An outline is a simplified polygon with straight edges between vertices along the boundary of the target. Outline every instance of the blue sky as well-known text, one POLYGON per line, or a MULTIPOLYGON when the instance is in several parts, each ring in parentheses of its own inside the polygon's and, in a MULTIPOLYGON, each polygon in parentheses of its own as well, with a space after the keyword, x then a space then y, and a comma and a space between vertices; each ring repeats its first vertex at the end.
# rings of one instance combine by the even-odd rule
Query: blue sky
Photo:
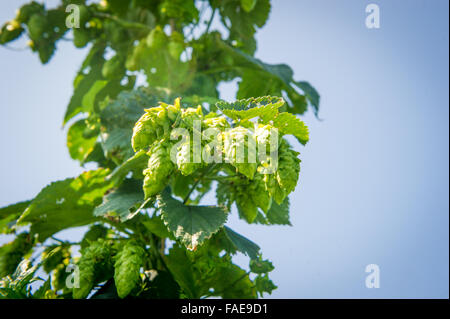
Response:
MULTIPOLYGON (((299 186, 291 196, 292 227, 247 225, 235 216, 230 218, 229 226, 259 243, 266 258, 271 259, 276 267, 271 279, 280 287, 271 296, 278 298, 447 298, 449 294, 449 179, 448 8, 448 1, 402 0, 391 1, 275 0, 268 24, 257 33, 258 45, 257 57, 268 63, 286 63, 292 67, 298 80, 309 80, 321 94, 320 121, 308 112, 303 118, 310 128, 311 140, 306 147, 294 144, 301 152, 302 168, 299 186), (380 6, 381 29, 366 29, 365 24, 365 6, 374 2, 380 6), (376 263, 380 268, 380 289, 365 288, 365 266, 376 263)), ((61 127, 64 111, 72 92, 72 80, 87 50, 76 50, 70 43, 61 42, 56 55, 48 65, 42 66, 35 55, 27 51, 17 52, 0 48, 0 146, 3 155, 0 159, 0 206, 34 197, 48 182, 79 174, 83 170, 70 158, 65 145, 65 132, 61 127)), ((15 10, 23 1, 15 0, 0 3, 0 22, 12 18, 15 10)), ((235 91, 235 83, 221 85, 223 98, 232 99, 235 91)), ((237 256, 236 263, 247 264, 244 256, 237 256)), ((79 231, 68 231, 65 236, 79 236, 79 231)), ((23 47, 24 43, 19 41, 10 46, 23 47)))

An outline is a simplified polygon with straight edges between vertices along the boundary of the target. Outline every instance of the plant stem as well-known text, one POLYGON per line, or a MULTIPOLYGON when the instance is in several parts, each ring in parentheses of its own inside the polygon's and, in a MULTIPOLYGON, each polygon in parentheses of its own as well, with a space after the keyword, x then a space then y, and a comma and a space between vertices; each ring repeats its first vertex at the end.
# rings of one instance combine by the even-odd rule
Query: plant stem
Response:
POLYGON ((189 199, 190 196, 197 186, 199 182, 203 179, 204 176, 208 173, 214 168, 215 168, 216 164, 214 164, 209 167, 208 168, 207 170, 202 173, 194 183, 192 187, 184 199, 183 204, 187 204, 186 203, 189 199))
POLYGON ((144 29, 149 30, 152 29, 148 26, 144 24, 136 22, 132 22, 125 20, 119 18, 110 14, 106 13, 97 12, 96 11, 95 16, 102 18, 106 18, 114 21, 118 23, 125 28, 140 29, 144 29))
POLYGON ((205 33, 208 33, 211 25, 214 19, 216 11, 216 8, 214 8, 209 21, 206 29, 205 33))

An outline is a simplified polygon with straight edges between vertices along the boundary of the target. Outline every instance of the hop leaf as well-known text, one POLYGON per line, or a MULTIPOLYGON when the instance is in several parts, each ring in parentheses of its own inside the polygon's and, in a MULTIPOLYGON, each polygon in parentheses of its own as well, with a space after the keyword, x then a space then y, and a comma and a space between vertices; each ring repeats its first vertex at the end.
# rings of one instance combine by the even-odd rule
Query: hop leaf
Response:
POLYGON ((117 292, 120 298, 124 298, 131 293, 131 292, 138 284, 140 280, 140 269, 144 261, 145 250, 136 242, 131 240, 126 242, 122 249, 118 254, 114 266, 115 270, 114 275, 115 284, 117 289, 117 292))
POLYGON ((235 102, 231 103, 226 102, 222 101, 216 103, 216 107, 222 111, 226 115, 233 119, 239 119, 243 120, 252 118, 259 117, 266 121, 267 121, 275 117, 278 113, 278 109, 285 104, 284 98, 279 97, 264 96, 266 97, 252 98, 239 100, 235 102))
POLYGON ((202 244, 205 240, 209 238, 221 228, 227 219, 227 213, 222 207, 210 206, 194 206, 186 205, 170 196, 170 190, 166 189, 158 197, 158 206, 161 210, 161 216, 169 231, 171 231, 177 239, 181 241, 188 249, 195 250, 197 246, 202 244))
POLYGON ((291 134, 295 136, 298 140, 303 145, 307 143, 309 139, 309 134, 308 127, 304 123, 304 122, 299 119, 294 115, 290 113, 284 112, 278 115, 273 121, 275 127, 279 129, 282 134, 291 134))

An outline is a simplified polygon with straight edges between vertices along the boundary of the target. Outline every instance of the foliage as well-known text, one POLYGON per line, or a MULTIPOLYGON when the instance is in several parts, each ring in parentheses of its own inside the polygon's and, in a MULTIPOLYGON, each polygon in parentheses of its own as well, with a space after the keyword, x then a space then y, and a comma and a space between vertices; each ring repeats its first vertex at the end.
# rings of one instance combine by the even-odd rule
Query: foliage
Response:
POLYGON ((82 164, 91 163, 95 168, 78 176, 49 184, 35 198, 0 209, 0 234, 15 234, 14 240, 0 247, 0 298, 199 298, 216 296, 226 298, 256 298, 277 288, 267 275, 275 268, 270 261, 262 259, 260 246, 224 225, 235 204, 239 217, 247 222, 269 225, 289 225, 289 195, 298 183, 300 168, 298 154, 283 136, 292 135, 303 145, 309 141, 308 128, 298 117, 310 108, 317 115, 320 96, 308 82, 295 80, 292 69, 284 64, 268 64, 254 57, 256 46, 255 33, 267 22, 271 6, 269 0, 107 0, 98 1, 62 0, 57 7, 51 8, 34 1, 22 6, 12 20, 5 23, 0 30, 0 44, 6 46, 21 37, 27 37, 29 49, 36 53, 43 64, 48 63, 56 52, 57 41, 67 40, 88 52, 73 82, 73 92, 62 123, 67 127, 67 145, 70 156, 82 164), (231 103, 219 100, 218 84, 238 79, 237 101, 231 103), (71 242, 54 238, 61 230, 80 226, 88 226, 81 242, 71 242), (280 132, 276 137, 277 149, 263 152, 267 157, 256 155, 253 146, 270 140, 274 131, 280 132), (76 4, 80 14, 79 28, 71 28, 65 23, 75 17, 65 9, 70 4, 76 4), (232 258, 238 252, 250 257, 249 272, 234 264, 232 258), (79 270, 79 286, 69 287, 68 266, 75 264, 79 270), (204 195, 216 191, 217 205, 200 205, 204 195), (188 131, 188 142, 175 136, 180 128, 188 131), (238 150, 242 145, 245 158, 255 157, 257 161, 241 160, 238 150), (200 144, 195 149, 195 134, 200 134, 200 144), (46 274, 45 280, 35 274, 41 270, 46 274), (73 253, 77 247, 81 247, 81 257, 73 253), (207 135, 208 128, 216 133, 207 135))

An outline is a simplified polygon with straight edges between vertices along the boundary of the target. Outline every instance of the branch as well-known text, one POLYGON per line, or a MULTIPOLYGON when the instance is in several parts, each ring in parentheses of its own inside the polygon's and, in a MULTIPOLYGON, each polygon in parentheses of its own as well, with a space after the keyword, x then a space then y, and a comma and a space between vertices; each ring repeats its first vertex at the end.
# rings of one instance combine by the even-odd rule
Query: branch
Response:
POLYGON ((190 190, 184 199, 183 204, 187 204, 186 203, 189 199, 190 196, 197 186, 199 182, 203 179, 204 176, 208 173, 214 168, 215 168, 216 164, 213 164, 205 171, 201 174, 195 182, 190 190))
POLYGON ((117 17, 107 13, 96 12, 94 15, 100 18, 104 18, 112 20, 118 23, 122 26, 126 28, 134 28, 150 30, 151 29, 150 27, 146 25, 141 23, 128 21, 117 17))
POLYGON ((214 8, 211 16, 206 29, 205 33, 208 33, 210 28, 215 16, 216 10, 216 8, 214 8))

